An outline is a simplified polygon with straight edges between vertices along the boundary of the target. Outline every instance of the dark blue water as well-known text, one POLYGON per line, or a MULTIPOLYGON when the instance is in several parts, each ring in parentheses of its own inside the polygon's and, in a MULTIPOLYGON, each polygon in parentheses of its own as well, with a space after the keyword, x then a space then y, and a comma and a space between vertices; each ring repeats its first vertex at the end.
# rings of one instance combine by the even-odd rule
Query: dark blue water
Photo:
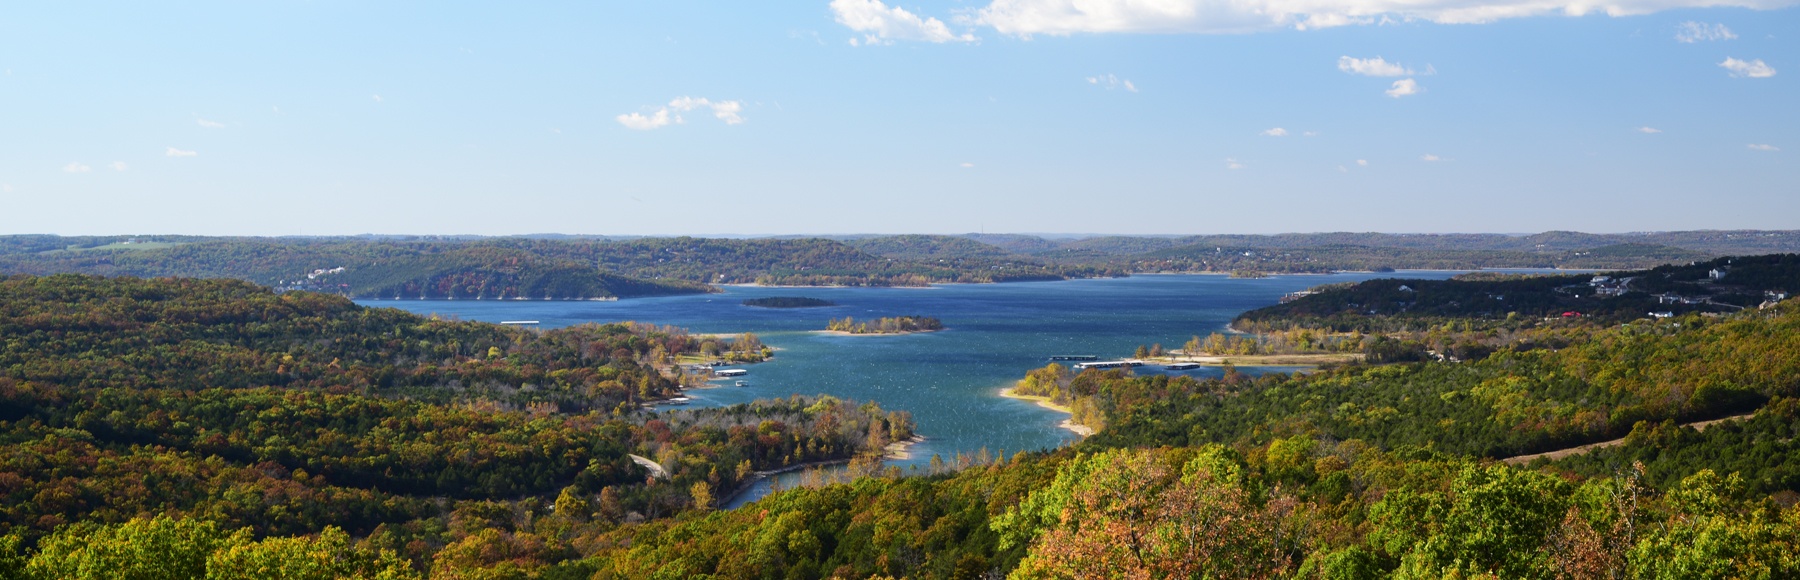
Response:
MULTIPOLYGON (((912 447, 912 459, 894 462, 903 467, 922 465, 934 454, 973 453, 982 448, 1005 453, 1055 447, 1071 442, 1076 436, 1057 426, 1067 415, 996 394, 1053 355, 1096 355, 1106 358, 1128 357, 1138 345, 1156 343, 1177 348, 1190 337, 1220 331, 1237 313, 1276 303, 1281 295, 1320 284, 1384 277, 1443 279, 1454 272, 1405 271, 1395 273, 1282 276, 1260 279, 1236 279, 1214 275, 1143 275, 1117 279, 941 286, 919 289, 726 287, 724 294, 632 299, 610 302, 570 301, 361 301, 365 304, 486 321, 539 320, 546 329, 588 322, 635 321, 684 327, 698 333, 753 332, 779 351, 773 361, 747 366, 746 388, 719 381, 721 387, 688 391, 695 405, 727 405, 764 398, 822 394, 861 401, 875 400, 885 409, 911 411, 926 442, 912 447), (947 331, 893 336, 835 336, 816 333, 832 317, 871 318, 918 314, 941 319, 947 331), (840 306, 808 309, 767 309, 742 306, 742 299, 767 296, 804 296, 831 300, 840 306)), ((1185 374, 1216 377, 1219 369, 1203 368, 1185 374)))

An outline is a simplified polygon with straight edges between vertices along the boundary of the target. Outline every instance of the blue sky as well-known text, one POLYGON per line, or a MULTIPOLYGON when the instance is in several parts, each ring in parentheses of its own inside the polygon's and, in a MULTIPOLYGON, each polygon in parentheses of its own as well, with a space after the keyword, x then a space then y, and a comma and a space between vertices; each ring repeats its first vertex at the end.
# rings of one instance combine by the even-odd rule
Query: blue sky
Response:
POLYGON ((891 232, 1268 233, 1302 231, 1497 232, 1800 228, 1800 0, 1411 0, 1022 0, 940 1, 810 0, 787 2, 239 2, 25 3, 0 16, 0 233, 292 235, 411 233, 757 234, 891 232))

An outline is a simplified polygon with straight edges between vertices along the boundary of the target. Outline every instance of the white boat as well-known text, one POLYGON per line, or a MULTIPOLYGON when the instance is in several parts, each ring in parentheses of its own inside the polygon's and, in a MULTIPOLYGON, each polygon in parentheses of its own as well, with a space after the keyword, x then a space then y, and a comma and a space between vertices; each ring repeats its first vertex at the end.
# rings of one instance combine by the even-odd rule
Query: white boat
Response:
POLYGON ((735 382, 735 386, 740 387, 744 387, 749 386, 748 382, 743 380, 739 380, 735 382))

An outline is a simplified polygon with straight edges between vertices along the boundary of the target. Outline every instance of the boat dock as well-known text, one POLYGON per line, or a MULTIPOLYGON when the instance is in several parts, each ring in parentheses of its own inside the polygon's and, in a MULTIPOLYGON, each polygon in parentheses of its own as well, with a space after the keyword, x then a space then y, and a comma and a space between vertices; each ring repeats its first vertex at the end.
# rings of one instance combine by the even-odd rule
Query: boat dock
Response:
POLYGON ((1096 355, 1054 355, 1047 358, 1050 361, 1096 361, 1100 358, 1096 355))
POLYGON ((1144 362, 1136 360, 1121 360, 1117 361, 1103 361, 1078 363, 1073 365, 1074 370, 1097 369, 1122 368, 1142 366, 1144 362))
POLYGON ((749 371, 742 369, 715 369, 712 374, 716 377, 735 377, 747 375, 749 371))
POLYGON ((1198 363, 1185 362, 1187 363, 1172 363, 1163 366, 1167 370, 1191 370, 1199 368, 1203 366, 1198 363))

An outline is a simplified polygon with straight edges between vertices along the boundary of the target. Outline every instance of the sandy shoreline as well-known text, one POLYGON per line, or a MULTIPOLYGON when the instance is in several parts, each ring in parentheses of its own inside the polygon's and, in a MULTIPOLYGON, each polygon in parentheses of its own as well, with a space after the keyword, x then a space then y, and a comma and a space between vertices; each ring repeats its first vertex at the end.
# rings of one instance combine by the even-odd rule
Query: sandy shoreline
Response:
POLYGON ((925 441, 925 437, 919 435, 915 435, 907 440, 898 441, 891 443, 885 447, 885 451, 884 460, 907 460, 912 458, 909 448, 918 443, 925 441))
MULTIPOLYGON (((1001 397, 1035 402, 1038 406, 1063 413, 1072 414, 1072 409, 1052 402, 1046 397, 1015 394, 1013 387, 1003 388, 999 393, 1001 397)), ((1090 427, 1075 423, 1071 417, 1060 422, 1058 426, 1084 437, 1092 435, 1095 431, 1090 427)))

